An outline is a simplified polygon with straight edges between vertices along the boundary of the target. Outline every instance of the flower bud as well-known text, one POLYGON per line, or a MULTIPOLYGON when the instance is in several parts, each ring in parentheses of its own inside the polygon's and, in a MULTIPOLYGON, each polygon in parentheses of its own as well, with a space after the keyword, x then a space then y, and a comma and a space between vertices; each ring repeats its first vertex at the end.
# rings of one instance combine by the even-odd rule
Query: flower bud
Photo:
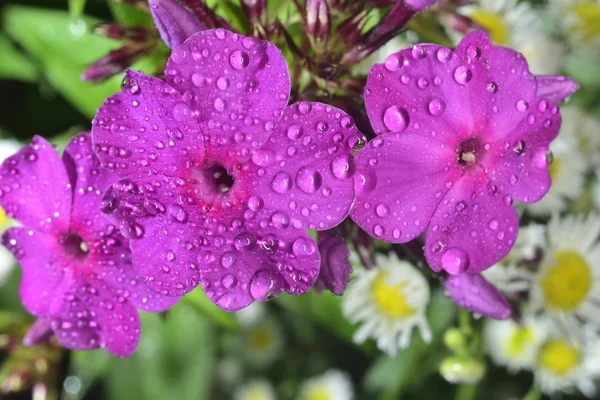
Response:
POLYGON ((306 28, 309 38, 315 43, 323 43, 327 41, 331 28, 331 17, 328 5, 326 0, 307 0, 306 7, 306 28))
POLYGON ((456 303, 465 308, 485 316, 496 319, 505 319, 510 317, 512 312, 510 305, 504 297, 493 285, 488 282, 479 274, 473 274, 463 273, 459 275, 448 276, 444 284, 445 288, 456 303))
POLYGON ((440 365, 439 372, 447 381, 456 384, 460 383, 473 384, 479 382, 485 374, 486 368, 485 364, 481 361, 470 357, 456 356, 451 356, 443 360, 440 365))
POLYGON ((150 10, 153 19, 162 39, 168 47, 172 48, 184 42, 189 37, 195 33, 206 29, 197 17, 174 0, 149 0, 150 10))

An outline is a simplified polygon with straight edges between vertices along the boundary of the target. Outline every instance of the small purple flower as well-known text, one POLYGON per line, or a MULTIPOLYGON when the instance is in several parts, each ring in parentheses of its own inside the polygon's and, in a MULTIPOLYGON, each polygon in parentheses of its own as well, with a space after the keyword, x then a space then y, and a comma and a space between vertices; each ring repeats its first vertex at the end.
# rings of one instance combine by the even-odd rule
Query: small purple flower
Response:
POLYGON ((511 307, 504 297, 493 285, 488 282, 479 274, 470 274, 466 273, 456 276, 448 276, 444 284, 445 288, 456 303, 474 312, 490 318, 499 319, 505 319, 510 317, 512 313, 511 307))
POLYGON ((256 300, 265 301, 284 291, 297 295, 310 290, 319 273, 320 257, 316 244, 304 230, 325 230, 334 227, 346 217, 354 200, 354 163, 352 148, 362 137, 349 116, 339 109, 320 103, 302 102, 289 106, 290 82, 286 63, 280 51, 270 43, 218 29, 196 33, 174 49, 165 71, 166 82, 137 72, 128 71, 121 92, 106 100, 93 122, 94 148, 105 166, 123 178, 105 192, 103 209, 130 239, 136 269, 150 287, 166 295, 182 295, 200 283, 210 299, 224 310, 239 310, 256 300))
POLYGON ((337 236, 333 232, 327 231, 319 233, 318 242, 318 248, 321 255, 321 264, 319 276, 315 284, 316 291, 320 292, 327 289, 337 296, 342 296, 350 279, 350 275, 352 268, 349 259, 349 250, 345 240, 337 236))
POLYGON ((64 347, 77 350, 87 350, 101 347, 118 356, 127 356, 133 353, 139 339, 140 323, 136 309, 155 312, 164 310, 174 304, 178 298, 162 296, 151 291, 141 280, 133 269, 128 243, 99 211, 102 192, 118 177, 100 168, 100 162, 92 151, 90 134, 80 134, 69 143, 61 160, 51 145, 42 138, 36 136, 30 145, 5 161, 0 168, 0 204, 9 216, 19 221, 24 227, 10 228, 3 234, 2 242, 16 257, 24 270, 19 294, 27 311, 40 318, 26 338, 27 345, 47 336, 50 328, 64 347))
POLYGON ((476 273, 486 269, 504 257, 514 244, 519 226, 513 200, 529 203, 538 201, 550 188, 548 145, 558 134, 561 121, 558 107, 552 99, 538 96, 538 81, 530 72, 522 55, 510 49, 493 46, 484 31, 466 35, 455 51, 436 45, 418 45, 388 56, 384 64, 375 65, 370 72, 365 92, 366 106, 372 126, 378 135, 357 156, 356 190, 357 200, 351 213, 352 219, 373 236, 389 242, 402 243, 414 239, 428 228, 425 246, 426 258, 434 271, 446 270, 449 274, 476 273))

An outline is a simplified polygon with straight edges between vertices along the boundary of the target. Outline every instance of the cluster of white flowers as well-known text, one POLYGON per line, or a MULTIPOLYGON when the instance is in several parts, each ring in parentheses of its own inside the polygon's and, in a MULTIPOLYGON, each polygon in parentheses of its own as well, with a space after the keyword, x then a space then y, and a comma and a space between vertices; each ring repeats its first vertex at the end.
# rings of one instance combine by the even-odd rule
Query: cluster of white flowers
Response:
POLYGON ((487 350, 493 360, 513 371, 521 369, 534 371, 536 381, 541 390, 549 394, 560 392, 569 393, 576 388, 588 397, 596 395, 594 380, 600 378, 600 242, 600 217, 596 215, 585 217, 553 217, 546 227, 530 226, 521 230, 516 246, 505 260, 485 273, 486 278, 503 290, 527 299, 522 308, 524 316, 520 325, 513 321, 487 321, 484 333, 487 350))

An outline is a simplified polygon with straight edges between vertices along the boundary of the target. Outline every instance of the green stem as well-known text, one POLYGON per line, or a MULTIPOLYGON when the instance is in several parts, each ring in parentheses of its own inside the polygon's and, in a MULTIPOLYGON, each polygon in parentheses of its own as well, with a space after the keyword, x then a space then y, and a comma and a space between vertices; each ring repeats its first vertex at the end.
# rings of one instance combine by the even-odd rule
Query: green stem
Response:
POLYGON ((540 400, 542 396, 542 394, 537 385, 533 384, 527 393, 522 399, 523 400, 540 400))
POLYGON ((456 391, 455 400, 473 400, 476 398, 477 386, 476 384, 461 384, 456 391))

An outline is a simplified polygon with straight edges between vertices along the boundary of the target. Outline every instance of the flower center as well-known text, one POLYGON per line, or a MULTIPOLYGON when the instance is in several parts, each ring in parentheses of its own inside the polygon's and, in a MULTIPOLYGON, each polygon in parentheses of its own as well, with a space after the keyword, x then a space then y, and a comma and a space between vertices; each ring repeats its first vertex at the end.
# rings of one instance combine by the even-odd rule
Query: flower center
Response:
POLYGON ((572 10, 579 21, 579 24, 573 28, 581 32, 586 41, 592 39, 600 35, 600 4, 595 1, 576 2, 572 10))
POLYGON ((571 251, 563 251, 555 254, 555 265, 546 267, 546 274, 541 280, 541 288, 545 297, 546 304, 553 309, 568 311, 577 308, 580 304, 587 296, 591 288, 593 276, 590 268, 585 259, 580 256, 577 252, 571 251))
POLYGON ((6 213, 3 208, 0 207, 0 232, 4 231, 5 229, 9 227, 11 220, 6 214, 6 213))
POLYGON ((576 348, 571 346, 564 340, 549 340, 542 348, 538 358, 538 362, 541 367, 551 370, 555 375, 560 376, 567 374, 580 364, 581 358, 581 352, 576 348))
POLYGON ((555 182, 559 175, 561 168, 562 164, 562 160, 559 159, 559 158, 553 157, 551 163, 549 167, 549 173, 551 177, 552 182, 555 182))
POLYGON ((464 168, 468 168, 476 164, 480 159, 483 153, 484 149, 480 144, 479 140, 475 139, 470 139, 461 143, 457 150, 458 158, 457 160, 458 164, 464 168))
POLYGON ((61 236, 60 242, 67 255, 79 260, 85 259, 89 253, 89 249, 87 245, 79 235, 75 233, 71 233, 61 236))
POLYGON ((305 400, 332 400, 333 397, 330 394, 329 388, 325 385, 321 384, 320 385, 316 385, 310 388, 306 393, 305 400))
POLYGON ((480 10, 477 10, 470 15, 471 19, 487 31, 488 31, 494 44, 499 45, 506 45, 509 41, 509 30, 507 24, 501 16, 493 13, 480 10))
POLYGON ((411 316, 415 314, 416 310, 407 303, 406 295, 404 293, 405 284, 399 283, 390 286, 387 281, 389 273, 381 271, 372 284, 371 289, 373 299, 378 309, 383 313, 389 316, 399 318, 403 318, 411 316))
POLYGON ((508 342, 508 347, 507 351, 510 356, 515 358, 519 356, 525 349, 534 339, 534 334, 533 330, 529 327, 522 328, 517 328, 510 336, 508 342))
POLYGON ((249 339, 249 343, 250 347, 256 351, 261 352, 269 349, 274 341, 273 334, 269 329, 265 328, 257 327, 250 334, 249 339))
POLYGON ((234 185, 235 181, 232 175, 230 175, 226 168, 220 164, 216 164, 202 169, 203 180, 207 187, 206 186, 207 191, 215 195, 227 195, 234 185))

